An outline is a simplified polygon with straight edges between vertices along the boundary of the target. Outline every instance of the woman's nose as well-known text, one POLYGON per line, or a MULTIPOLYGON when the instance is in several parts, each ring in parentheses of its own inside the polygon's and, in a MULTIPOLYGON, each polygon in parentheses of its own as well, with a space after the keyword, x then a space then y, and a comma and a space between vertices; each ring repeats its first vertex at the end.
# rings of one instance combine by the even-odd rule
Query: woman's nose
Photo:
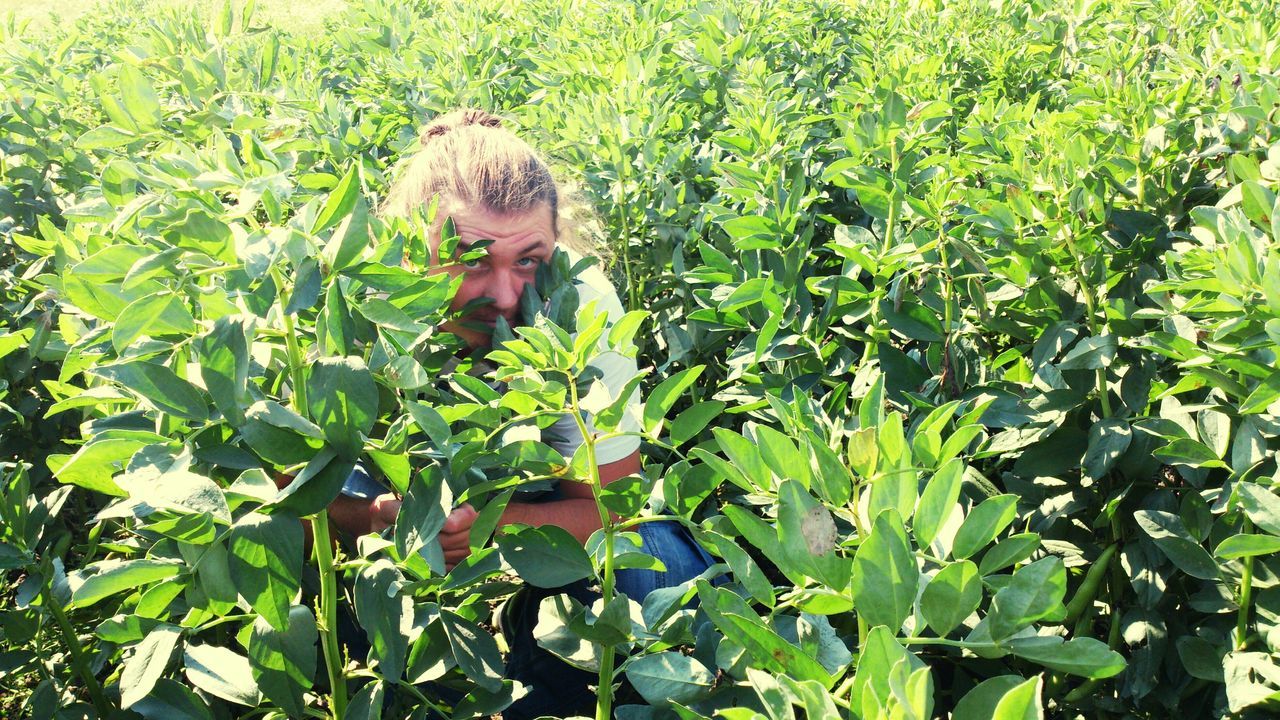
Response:
POLYGON ((507 316, 517 308, 523 288, 523 282, 510 273, 497 273, 489 288, 489 297, 493 300, 495 309, 507 316))

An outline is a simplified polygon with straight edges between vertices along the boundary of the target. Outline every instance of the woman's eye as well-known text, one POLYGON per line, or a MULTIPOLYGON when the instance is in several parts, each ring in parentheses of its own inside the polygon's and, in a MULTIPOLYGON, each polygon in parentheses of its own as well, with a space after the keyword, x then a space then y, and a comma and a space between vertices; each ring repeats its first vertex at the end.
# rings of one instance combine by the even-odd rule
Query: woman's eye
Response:
POLYGON ((480 267, 481 262, 477 259, 478 260, 470 260, 462 262, 462 266, 466 269, 476 269, 480 267))

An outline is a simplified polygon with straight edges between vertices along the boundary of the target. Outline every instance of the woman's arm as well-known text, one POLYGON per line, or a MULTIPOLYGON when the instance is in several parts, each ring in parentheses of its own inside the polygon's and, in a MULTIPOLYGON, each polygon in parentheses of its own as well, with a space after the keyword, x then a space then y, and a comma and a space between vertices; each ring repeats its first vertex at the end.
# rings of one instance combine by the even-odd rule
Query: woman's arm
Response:
MULTIPOLYGON (((532 526, 554 525, 565 529, 583 543, 602 525, 589 484, 562 480, 563 499, 537 503, 512 502, 508 504, 497 526, 519 523, 532 526)), ((343 497, 330 506, 330 516, 338 526, 358 534, 380 529, 394 522, 400 506, 400 500, 389 493, 370 500, 343 497)), ((451 513, 439 535, 447 566, 450 570, 470 554, 470 531, 478 514, 469 504, 462 504, 451 513)), ((641 471, 640 455, 638 451, 621 460, 600 466, 599 471, 602 485, 641 471)))

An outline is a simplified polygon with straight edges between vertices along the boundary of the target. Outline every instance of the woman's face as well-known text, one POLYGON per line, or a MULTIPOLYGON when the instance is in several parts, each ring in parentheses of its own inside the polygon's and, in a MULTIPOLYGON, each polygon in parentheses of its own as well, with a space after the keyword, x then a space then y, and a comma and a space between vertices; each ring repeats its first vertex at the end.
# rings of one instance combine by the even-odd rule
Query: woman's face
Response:
MULTIPOLYGON (((441 269, 454 277, 462 276, 462 283, 451 304, 451 310, 458 312, 472 300, 489 299, 490 303, 471 311, 458 320, 446 323, 444 329, 457 335, 473 348, 488 346, 496 319, 501 316, 514 326, 524 285, 534 282, 537 267, 550 259, 556 244, 549 203, 543 203, 526 212, 501 214, 477 207, 454 207, 446 214, 453 219, 461 250, 480 240, 492 240, 483 258, 464 264, 454 264, 441 269)), ((438 250, 441 236, 437 233, 432 249, 432 264, 440 265, 438 250)))

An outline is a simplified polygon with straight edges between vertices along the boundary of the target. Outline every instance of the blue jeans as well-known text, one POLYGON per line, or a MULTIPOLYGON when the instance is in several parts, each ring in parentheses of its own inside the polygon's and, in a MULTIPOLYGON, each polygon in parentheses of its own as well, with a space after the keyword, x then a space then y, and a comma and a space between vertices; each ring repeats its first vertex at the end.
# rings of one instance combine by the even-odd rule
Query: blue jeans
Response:
MULTIPOLYGON (((600 596, 587 579, 559 588, 548 589, 525 586, 510 599, 502 618, 503 631, 510 647, 505 676, 525 684, 530 692, 503 712, 504 720, 520 720, 542 716, 590 715, 597 696, 588 686, 597 683, 598 675, 571 666, 538 645, 533 635, 540 603, 546 597, 567 594, 584 605, 589 605, 600 596)), ((636 569, 619 570, 615 576, 616 588, 636 602, 642 602, 651 590, 679 585, 703 573, 714 563, 712 557, 697 544, 681 523, 670 521, 641 523, 636 529, 642 538, 644 551, 662 561, 666 568, 664 572, 636 569)))

